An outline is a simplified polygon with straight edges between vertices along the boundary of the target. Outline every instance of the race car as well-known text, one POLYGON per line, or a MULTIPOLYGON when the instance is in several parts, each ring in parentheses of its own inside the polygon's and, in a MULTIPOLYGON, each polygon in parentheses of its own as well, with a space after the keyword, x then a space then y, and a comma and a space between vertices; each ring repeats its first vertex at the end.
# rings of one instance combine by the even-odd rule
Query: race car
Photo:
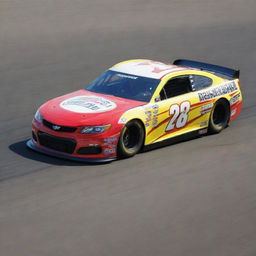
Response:
POLYGON ((27 143, 28 147, 39 152, 54 156, 75 160, 89 162, 105 162, 120 158, 130 157, 142 150, 179 140, 185 137, 213 133, 218 133, 239 115, 242 105, 242 96, 239 81, 239 71, 225 67, 189 60, 175 60, 172 64, 144 59, 136 59, 122 62, 115 65, 106 71, 85 88, 50 100, 41 106, 37 111, 32 122, 32 137, 27 143))

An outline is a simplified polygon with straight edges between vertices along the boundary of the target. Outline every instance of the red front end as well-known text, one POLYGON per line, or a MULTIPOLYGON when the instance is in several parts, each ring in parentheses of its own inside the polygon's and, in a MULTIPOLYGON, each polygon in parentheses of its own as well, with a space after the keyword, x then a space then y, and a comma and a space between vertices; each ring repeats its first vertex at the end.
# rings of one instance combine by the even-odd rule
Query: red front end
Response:
POLYGON ((122 114, 128 109, 144 104, 141 102, 121 99, 113 96, 108 96, 96 93, 92 93, 85 90, 79 90, 79 91, 53 99, 49 101, 39 108, 41 120, 32 119, 32 139, 27 142, 28 147, 39 152, 54 156, 66 158, 72 160, 76 160, 96 162, 114 160, 117 156, 117 147, 119 136, 124 124, 119 124, 118 122, 122 114), (83 132, 86 127, 101 127, 106 126, 105 132, 83 132))
POLYGON ((94 159, 103 158, 115 158, 119 134, 121 128, 108 131, 101 134, 81 134, 82 127, 72 128, 76 131, 70 132, 54 131, 51 127, 49 129, 50 123, 44 119, 43 123, 39 123, 34 119, 32 123, 32 128, 33 144, 40 149, 56 154, 56 153, 63 157, 67 156, 68 157, 70 156, 80 158, 96 158, 94 159))

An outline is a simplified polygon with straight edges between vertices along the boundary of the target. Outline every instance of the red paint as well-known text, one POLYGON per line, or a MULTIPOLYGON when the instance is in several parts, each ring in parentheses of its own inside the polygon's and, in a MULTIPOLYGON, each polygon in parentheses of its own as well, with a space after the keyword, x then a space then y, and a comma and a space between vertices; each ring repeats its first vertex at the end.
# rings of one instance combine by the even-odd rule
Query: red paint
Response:
POLYGON ((230 117, 230 121, 232 121, 240 114, 242 107, 243 103, 244 102, 240 101, 236 103, 231 106, 230 110, 231 112, 229 113, 232 113, 232 111, 236 111, 236 113, 232 116, 230 117))
POLYGON ((44 119, 55 124, 64 126, 68 126, 77 127, 89 125, 100 125, 111 124, 115 125, 118 121, 122 114, 129 109, 142 105, 147 104, 142 102, 120 98, 113 96, 94 93, 84 90, 78 90, 78 91, 55 98, 47 102, 40 108, 40 112, 44 119), (101 97, 115 103, 117 107, 109 111, 97 113, 78 113, 67 110, 60 107, 61 102, 76 96, 92 96, 101 97))
POLYGON ((80 90, 69 94, 52 99, 40 107, 40 112, 43 118, 44 119, 54 124, 62 126, 77 127, 76 132, 61 132, 55 131, 34 120, 32 121, 33 130, 37 137, 37 141, 39 142, 37 132, 41 131, 54 136, 73 139, 77 142, 77 144, 73 154, 68 154, 61 152, 57 152, 54 150, 42 146, 37 142, 33 141, 36 147, 49 152, 56 153, 60 155, 87 158, 107 158, 116 156, 116 152, 109 154, 104 154, 104 149, 109 149, 116 148, 118 141, 120 132, 124 125, 125 124, 118 124, 118 121, 123 113, 129 109, 145 104, 147 103, 119 98, 117 97, 94 93, 84 90, 80 90), (67 110, 61 107, 60 104, 65 100, 72 98, 78 96, 90 96, 101 97, 115 103, 117 108, 108 111, 97 113, 78 113, 67 110), (107 131, 100 134, 81 134, 81 131, 84 126, 90 126, 105 125, 110 124, 113 126, 107 131), (81 155, 77 153, 80 147, 87 147, 91 144, 95 144, 102 147, 102 153, 93 155, 81 155), (116 138, 112 143, 106 143, 105 139, 109 139, 110 138, 116 138))

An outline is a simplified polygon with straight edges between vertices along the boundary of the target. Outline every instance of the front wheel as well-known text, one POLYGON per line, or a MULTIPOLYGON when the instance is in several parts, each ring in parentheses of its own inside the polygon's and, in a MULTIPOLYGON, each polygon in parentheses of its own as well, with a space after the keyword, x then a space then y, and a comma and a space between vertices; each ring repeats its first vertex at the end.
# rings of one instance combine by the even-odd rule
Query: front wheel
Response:
POLYGON ((210 117, 208 131, 211 134, 218 133, 224 129, 228 124, 230 117, 230 108, 229 104, 226 100, 222 99, 219 99, 215 104, 212 110, 210 117))
POLYGON ((143 126, 141 122, 137 120, 132 120, 125 125, 121 132, 118 144, 118 156, 122 158, 123 157, 129 157, 133 156, 137 153, 138 153, 142 146, 144 142, 144 138, 145 134, 143 126))

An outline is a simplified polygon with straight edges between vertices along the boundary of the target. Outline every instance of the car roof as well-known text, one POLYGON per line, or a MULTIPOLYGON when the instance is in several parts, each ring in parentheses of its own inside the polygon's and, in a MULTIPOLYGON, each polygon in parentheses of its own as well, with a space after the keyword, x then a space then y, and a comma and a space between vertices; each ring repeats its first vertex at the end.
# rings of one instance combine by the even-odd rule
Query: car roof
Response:
POLYGON ((145 77, 157 79, 161 79, 166 75, 170 73, 187 70, 192 69, 167 63, 145 59, 136 59, 134 60, 130 60, 122 62, 119 63, 110 68, 110 70, 118 72, 125 73, 133 75, 145 77))

